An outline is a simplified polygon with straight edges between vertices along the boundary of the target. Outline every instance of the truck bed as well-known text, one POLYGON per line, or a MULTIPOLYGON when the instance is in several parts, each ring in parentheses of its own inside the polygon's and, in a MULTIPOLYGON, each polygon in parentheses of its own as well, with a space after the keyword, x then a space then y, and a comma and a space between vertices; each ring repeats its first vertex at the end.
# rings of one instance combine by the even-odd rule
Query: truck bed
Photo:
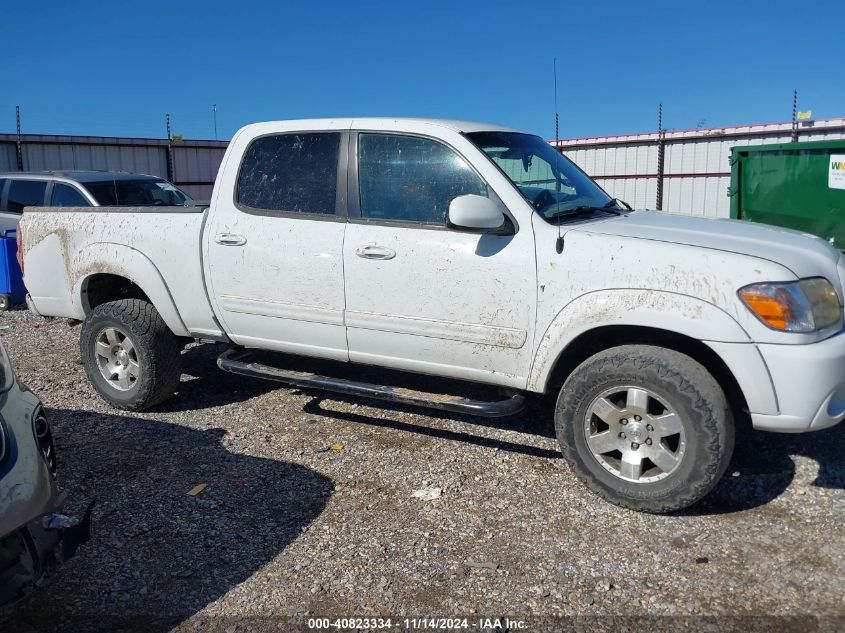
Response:
POLYGON ((85 285, 95 275, 117 275, 129 279, 147 293, 164 292, 175 309, 160 308, 162 316, 177 334, 215 337, 221 333, 215 322, 206 292, 202 268, 202 232, 207 210, 203 207, 153 207, 30 207, 25 210, 21 224, 23 246, 26 256, 24 279, 33 307, 44 316, 70 316, 83 320, 87 312, 85 285))

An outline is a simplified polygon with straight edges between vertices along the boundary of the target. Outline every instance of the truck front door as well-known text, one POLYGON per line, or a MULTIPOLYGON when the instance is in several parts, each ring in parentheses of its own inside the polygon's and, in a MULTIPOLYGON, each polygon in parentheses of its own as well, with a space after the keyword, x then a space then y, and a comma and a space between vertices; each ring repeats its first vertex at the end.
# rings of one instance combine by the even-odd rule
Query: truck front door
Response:
POLYGON ((435 139, 407 134, 361 132, 351 138, 350 167, 349 223, 345 237, 346 319, 350 359, 359 362, 524 388, 530 363, 530 340, 536 304, 536 271, 532 228, 515 226, 513 235, 494 235, 461 231, 446 227, 445 216, 450 202, 457 196, 472 194, 495 197, 486 182, 455 149, 435 139))

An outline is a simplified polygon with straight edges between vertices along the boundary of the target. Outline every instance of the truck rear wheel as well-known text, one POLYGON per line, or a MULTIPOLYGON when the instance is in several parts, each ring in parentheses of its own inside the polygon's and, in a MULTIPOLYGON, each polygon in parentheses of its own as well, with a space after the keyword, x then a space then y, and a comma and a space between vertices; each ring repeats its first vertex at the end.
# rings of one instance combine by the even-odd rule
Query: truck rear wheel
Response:
POLYGON ((557 402, 555 417, 556 432, 564 456, 575 473, 590 489, 614 504, 639 511, 658 513, 675 511, 690 506, 704 497, 720 479, 728 465, 734 445, 734 428, 732 416, 722 389, 708 371, 694 359, 675 351, 650 345, 624 345, 601 352, 586 360, 572 372, 561 389, 557 402))
POLYGON ((137 299, 125 299, 99 305, 88 315, 83 324, 80 341, 83 364, 89 379, 99 394, 114 407, 126 410, 140 411, 160 403, 175 393, 180 379, 180 347, 178 339, 169 329, 151 303, 137 299))

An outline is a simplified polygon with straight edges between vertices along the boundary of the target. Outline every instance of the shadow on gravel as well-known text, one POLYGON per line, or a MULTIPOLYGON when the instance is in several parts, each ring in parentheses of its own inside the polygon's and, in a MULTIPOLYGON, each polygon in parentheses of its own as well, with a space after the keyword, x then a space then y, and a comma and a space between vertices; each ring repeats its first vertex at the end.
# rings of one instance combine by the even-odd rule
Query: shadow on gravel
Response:
POLYGON ((240 402, 253 398, 278 388, 279 384, 224 372, 217 367, 217 357, 230 346, 223 344, 202 344, 189 347, 181 355, 183 378, 176 396, 151 409, 152 413, 168 413, 189 411, 240 402))
MULTIPOLYGON (((464 421, 477 426, 522 432, 550 438, 555 437, 553 423, 554 399, 529 398, 528 407, 518 415, 500 419, 476 417, 394 403, 390 403, 316 390, 288 387, 279 383, 224 372, 216 366, 216 358, 229 347, 224 344, 206 344, 189 348, 182 354, 183 378, 178 395, 152 409, 152 413, 169 413, 225 405, 244 401, 276 389, 286 389, 307 394, 315 399, 304 407, 306 413, 375 426, 393 428, 440 438, 492 447, 507 451, 547 458, 559 458, 558 452, 478 436, 468 432, 453 432, 395 420, 371 417, 359 413, 331 411, 320 407, 320 403, 328 399, 335 401, 358 404, 394 413, 411 413, 435 419, 464 421)), ((391 379, 411 388, 435 391, 456 385, 476 392, 477 397, 501 398, 496 388, 462 383, 458 381, 364 366, 272 354, 275 358, 283 360, 285 366, 319 372, 344 378, 377 382, 391 379)))
POLYGON ((156 420, 64 410, 50 410, 59 458, 59 472, 76 510, 87 499, 97 496, 93 539, 49 581, 22 601, 4 622, 0 617, 0 631, 167 631, 228 592, 282 552, 322 512, 335 489, 332 480, 307 468, 286 462, 233 454, 221 445, 222 429, 199 431, 156 420), (187 492, 202 482, 208 487, 194 497, 187 492))
MULTIPOLYGON (((374 426, 410 432, 435 438, 472 444, 530 456, 545 458, 559 458, 560 452, 476 435, 471 433, 430 427, 394 419, 374 417, 352 412, 344 412, 332 410, 321 407, 321 403, 327 399, 354 402, 363 402, 357 399, 347 398, 333 394, 329 397, 322 395, 315 395, 303 408, 304 412, 325 417, 374 426)), ((434 411, 397 405, 388 406, 376 401, 366 401, 367 406, 393 412, 402 411, 420 414, 430 418, 454 420, 465 420, 473 424, 505 430, 528 432, 521 418, 523 414, 507 418, 493 419, 478 418, 451 413, 445 414, 434 411)))
MULTIPOLYGON (((782 494, 793 480, 795 473, 794 455, 803 455, 818 462, 819 473, 813 485, 825 488, 845 488, 845 424, 824 431, 801 434, 780 434, 753 431, 743 425, 739 426, 733 460, 721 482, 702 502, 679 514, 688 515, 705 515, 739 512, 765 505, 782 494)), ((498 419, 482 418, 305 389, 297 389, 313 397, 303 409, 306 413, 379 427, 400 430, 436 438, 488 447, 541 458, 560 458, 558 451, 484 437, 471 432, 472 425, 526 433, 554 439, 554 398, 529 397, 526 409, 517 415, 498 419), (435 419, 467 422, 467 431, 452 431, 404 421, 391 414, 411 413, 435 419), (335 411, 321 406, 325 400, 361 404, 389 413, 386 417, 369 416, 359 412, 335 411)), ((178 395, 154 410, 164 412, 190 410, 243 401, 283 386, 267 381, 224 373, 216 367, 216 357, 228 347, 220 343, 191 347, 183 355, 183 369, 189 379, 183 382, 178 395)), ((292 367, 305 362, 308 369, 336 376, 375 382, 394 379, 409 387, 437 391, 460 382, 363 366, 274 355, 292 367)), ((493 389, 462 383, 461 388, 478 390, 477 397, 496 397, 493 389)))
POLYGON ((845 489, 845 423, 835 427, 821 431, 799 434, 768 433, 746 429, 739 432, 733 459, 724 477, 714 490, 699 504, 683 514, 704 515, 738 512, 765 505, 783 493, 794 479, 796 468, 792 456, 805 456, 818 463, 818 473, 811 485, 831 489, 845 489))

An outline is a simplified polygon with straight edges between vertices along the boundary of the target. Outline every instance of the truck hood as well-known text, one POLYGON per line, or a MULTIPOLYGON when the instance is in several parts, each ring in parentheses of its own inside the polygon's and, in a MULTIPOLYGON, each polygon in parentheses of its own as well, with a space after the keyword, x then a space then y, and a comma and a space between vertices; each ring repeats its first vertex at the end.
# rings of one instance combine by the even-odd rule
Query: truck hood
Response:
POLYGON ((787 268, 798 277, 825 276, 834 282, 838 282, 837 265, 841 254, 821 238, 806 233, 744 221, 725 219, 700 218, 662 212, 638 211, 633 213, 578 227, 572 230, 608 235, 666 242, 735 253, 772 261, 787 268))

